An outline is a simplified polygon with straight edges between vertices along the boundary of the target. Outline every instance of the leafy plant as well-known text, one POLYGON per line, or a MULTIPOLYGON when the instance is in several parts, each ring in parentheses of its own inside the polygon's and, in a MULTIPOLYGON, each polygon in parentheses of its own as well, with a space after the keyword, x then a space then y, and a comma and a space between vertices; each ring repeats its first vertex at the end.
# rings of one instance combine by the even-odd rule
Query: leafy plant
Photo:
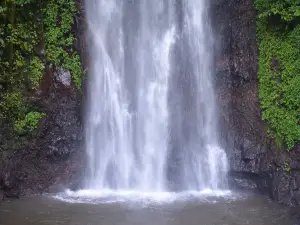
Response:
POLYGON ((71 72, 73 84, 80 90, 82 72, 80 60, 78 53, 74 50, 73 43, 75 39, 72 29, 74 22, 74 16, 77 12, 76 4, 76 0, 5 0, 0 3, 0 106, 0 124, 5 124, 5 132, 18 134, 26 131, 26 133, 32 132, 37 126, 38 122, 45 114, 28 100, 35 91, 39 87, 46 68, 62 68, 71 72))
POLYGON ((260 51, 259 60, 259 94, 262 111, 262 118, 269 124, 269 134, 276 139, 277 143, 286 146, 287 150, 291 150, 300 139, 300 102, 299 98, 300 88, 300 23, 295 23, 299 18, 300 2, 296 0, 289 1, 285 0, 276 1, 270 0, 256 0, 256 6, 259 11, 257 25, 257 37, 260 51), (279 16, 279 21, 277 17, 275 24, 273 16, 279 16))
POLYGON ((0 101, 0 119, 6 119, 10 120, 10 119, 18 116, 19 112, 23 112, 25 108, 23 104, 23 100, 22 95, 18 92, 11 92, 7 93, 2 96, 3 99, 4 100, 0 101), (7 116, 10 115, 10 117, 7 116))
POLYGON ((16 120, 14 124, 14 127, 16 131, 20 132, 29 131, 29 132, 34 130, 37 128, 38 122, 46 115, 45 113, 35 112, 29 112, 24 118, 16 120))
POLYGON ((270 0, 256 0, 255 5, 256 3, 256 8, 259 10, 260 14, 259 13, 259 18, 267 18, 273 15, 277 15, 281 17, 281 19, 287 21, 291 21, 295 19, 296 17, 300 16, 300 7, 299 0, 276 0, 278 1, 270 0))
POLYGON ((82 70, 79 55, 72 47, 74 40, 74 36, 71 31, 71 28, 74 22, 73 16, 77 11, 76 6, 76 2, 73 0, 59 0, 55 1, 51 1, 46 8, 43 9, 44 20, 45 30, 45 39, 47 52, 46 57, 48 61, 56 66, 60 66, 64 69, 69 70, 71 73, 73 82, 78 89, 81 90, 81 78, 82 70))
POLYGON ((30 74, 30 79, 32 83, 33 87, 37 88, 39 85, 41 81, 43 76, 43 72, 45 67, 41 60, 37 57, 35 55, 30 62, 29 70, 30 74))

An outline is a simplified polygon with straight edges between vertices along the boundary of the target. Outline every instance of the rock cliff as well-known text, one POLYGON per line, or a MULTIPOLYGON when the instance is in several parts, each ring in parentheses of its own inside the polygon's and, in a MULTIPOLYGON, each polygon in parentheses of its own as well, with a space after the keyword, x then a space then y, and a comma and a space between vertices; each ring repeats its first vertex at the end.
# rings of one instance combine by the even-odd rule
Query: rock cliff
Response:
MULTIPOLYGON (((39 123, 36 134, 28 143, 24 143, 21 148, 13 149, 6 149, 8 153, 6 157, 0 157, 0 200, 4 197, 19 197, 25 195, 49 192, 57 192, 67 187, 76 188, 80 185, 81 176, 84 171, 85 158, 83 148, 83 129, 81 120, 82 102, 82 93, 78 91, 71 81, 72 79, 69 71, 65 71, 61 68, 56 68, 49 66, 45 71, 40 86, 31 97, 34 105, 43 109, 46 115, 39 123)), ((75 16, 74 32, 76 33, 77 40, 74 44, 74 48, 80 53, 83 64, 86 65, 86 47, 84 34, 85 30, 85 24, 83 16, 83 3, 78 0, 78 6, 80 10, 79 14, 75 16)), ((5 142, 7 137, 4 132, 0 137, 0 142, 5 142)), ((4 131, 0 128, 0 134, 4 131)))
POLYGON ((300 204, 300 145, 296 146, 290 153, 283 149, 279 149, 273 140, 268 137, 266 130, 266 124, 262 121, 261 116, 258 94, 258 79, 257 75, 258 65, 258 49, 256 41, 256 13, 253 0, 215 0, 212 11, 214 20, 214 25, 217 37, 220 37, 217 41, 216 67, 217 71, 216 76, 217 94, 220 107, 220 122, 222 129, 221 138, 229 156, 231 184, 235 187, 251 189, 255 189, 268 194, 274 199, 283 204, 296 206, 300 204))
POLYGON ((5 160, 1 165, 1 178, 0 183, 6 197, 18 197, 22 195, 41 193, 47 191, 57 191, 61 187, 68 185, 76 180, 78 169, 78 165, 82 165, 82 159, 80 155, 83 137, 79 114, 79 103, 77 98, 77 94, 74 88, 70 86, 66 86, 58 80, 58 75, 53 76, 55 73, 50 72, 51 76, 49 86, 37 100, 41 104, 45 107, 47 116, 40 122, 36 139, 30 144, 21 149, 18 149, 8 157, 5 160))

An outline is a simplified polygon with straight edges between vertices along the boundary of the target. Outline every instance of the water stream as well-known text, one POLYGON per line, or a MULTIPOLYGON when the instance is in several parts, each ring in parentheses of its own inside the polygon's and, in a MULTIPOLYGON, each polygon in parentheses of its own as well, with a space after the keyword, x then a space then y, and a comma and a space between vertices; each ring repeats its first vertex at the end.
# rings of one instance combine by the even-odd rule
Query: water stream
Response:
POLYGON ((131 1, 115 0, 87 0, 86 7, 90 38, 90 49, 91 61, 89 91, 89 102, 86 112, 86 145, 89 169, 86 179, 86 189, 134 190, 139 192, 182 191, 211 189, 216 190, 226 188, 227 161, 225 151, 218 145, 217 117, 212 76, 213 39, 208 12, 209 0, 135 0, 131 1))

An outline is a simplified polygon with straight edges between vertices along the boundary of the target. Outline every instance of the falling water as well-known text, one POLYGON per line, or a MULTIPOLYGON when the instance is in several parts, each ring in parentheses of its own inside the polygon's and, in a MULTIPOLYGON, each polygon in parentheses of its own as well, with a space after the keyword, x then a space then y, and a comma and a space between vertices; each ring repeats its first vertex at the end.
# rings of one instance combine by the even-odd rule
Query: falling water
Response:
POLYGON ((226 155, 218 144, 216 107, 212 79, 212 57, 213 41, 208 14, 208 0, 86 0, 86 8, 90 38, 89 99, 86 115, 86 145, 89 167, 86 187, 94 189, 121 189, 143 191, 152 191, 218 189, 225 187, 225 177, 227 169, 226 155))

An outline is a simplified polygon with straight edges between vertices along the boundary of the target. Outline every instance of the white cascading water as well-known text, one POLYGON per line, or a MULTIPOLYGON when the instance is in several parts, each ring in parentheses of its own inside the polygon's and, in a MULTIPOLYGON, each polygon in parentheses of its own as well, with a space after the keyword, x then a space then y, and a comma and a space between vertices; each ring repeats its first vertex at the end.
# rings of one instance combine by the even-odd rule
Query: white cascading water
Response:
POLYGON ((86 144, 89 168, 86 183, 87 189, 98 189, 131 190, 144 192, 175 191, 215 189, 226 188, 227 161, 225 152, 218 145, 216 106, 212 78, 213 38, 208 15, 208 0, 86 0, 86 9, 90 38, 89 99, 86 114, 86 144))

